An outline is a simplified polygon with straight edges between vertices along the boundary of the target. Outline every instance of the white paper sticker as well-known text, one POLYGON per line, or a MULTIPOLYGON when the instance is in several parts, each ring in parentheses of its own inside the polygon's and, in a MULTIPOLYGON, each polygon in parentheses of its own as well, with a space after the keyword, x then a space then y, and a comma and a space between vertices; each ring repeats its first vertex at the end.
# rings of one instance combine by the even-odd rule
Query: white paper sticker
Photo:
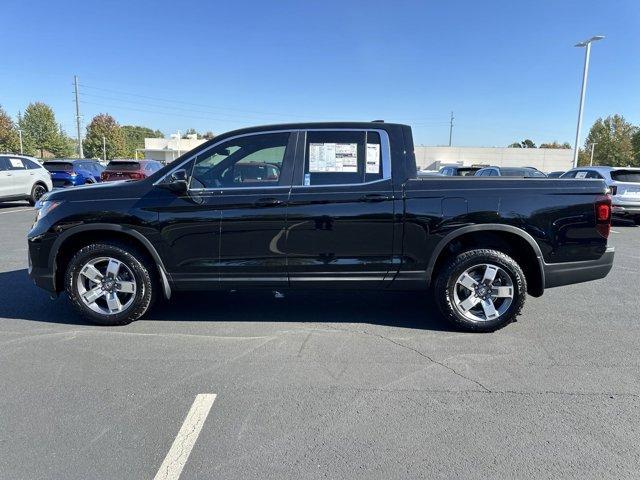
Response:
POLYGON ((357 143, 310 143, 309 150, 309 173, 330 172, 358 172, 357 143))
POLYGON ((575 178, 579 178, 582 179, 586 178, 587 172, 582 171, 577 173, 575 178))
POLYGON ((23 160, 11 158, 9 159, 12 167, 16 168, 20 168, 20 169, 24 168, 24 165, 22 161, 23 160))
POLYGON ((366 158, 366 174, 376 174, 380 173, 380 144, 375 144, 367 143, 366 158))

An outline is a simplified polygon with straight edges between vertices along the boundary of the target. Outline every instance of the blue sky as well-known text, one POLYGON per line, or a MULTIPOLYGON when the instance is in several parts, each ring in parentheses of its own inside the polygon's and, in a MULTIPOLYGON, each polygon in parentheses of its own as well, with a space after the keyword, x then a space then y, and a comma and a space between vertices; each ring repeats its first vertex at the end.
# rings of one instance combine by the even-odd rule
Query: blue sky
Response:
POLYGON ((241 1, 202 2, 68 1, 61 2, 4 0, 2 9, 0 89, 0 104, 13 116, 31 101, 49 102, 66 131, 75 136, 72 75, 80 76, 82 115, 87 123, 96 113, 109 112, 122 124, 139 124, 162 130, 166 134, 189 128, 219 133, 244 126, 292 121, 383 119, 413 125, 416 143, 434 145, 447 144, 449 111, 455 111, 454 145, 481 146, 505 145, 528 136, 538 143, 554 140, 573 142, 584 52, 572 45, 597 33, 608 37, 593 47, 583 134, 597 117, 617 113, 640 125, 640 0, 528 1, 241 1))

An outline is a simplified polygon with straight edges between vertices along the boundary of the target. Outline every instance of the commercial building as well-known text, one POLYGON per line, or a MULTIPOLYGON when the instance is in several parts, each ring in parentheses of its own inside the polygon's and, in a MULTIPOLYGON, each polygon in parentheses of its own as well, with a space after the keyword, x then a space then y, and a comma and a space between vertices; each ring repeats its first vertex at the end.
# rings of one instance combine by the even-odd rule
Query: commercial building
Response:
POLYGON ((573 149, 521 148, 497 147, 445 147, 415 146, 415 154, 418 168, 422 170, 437 170, 444 165, 459 165, 463 166, 480 165, 490 165, 512 167, 530 166, 545 172, 569 170, 572 166, 573 156, 573 149))
POLYGON ((144 138, 145 148, 142 150, 145 158, 159 161, 165 163, 170 163, 184 153, 195 148, 208 140, 206 139, 198 139, 196 135, 187 135, 187 138, 180 138, 179 134, 174 134, 167 138, 144 138))

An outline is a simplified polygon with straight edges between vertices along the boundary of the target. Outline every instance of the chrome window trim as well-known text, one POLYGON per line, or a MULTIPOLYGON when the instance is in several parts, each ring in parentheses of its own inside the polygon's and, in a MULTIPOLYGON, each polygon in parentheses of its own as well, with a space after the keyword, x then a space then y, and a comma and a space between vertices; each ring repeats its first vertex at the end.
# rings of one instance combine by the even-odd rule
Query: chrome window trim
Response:
MULTIPOLYGON (((240 190, 252 190, 278 188, 319 188, 334 187, 357 186, 373 184, 385 181, 391 180, 391 164, 390 143, 388 134, 384 129, 364 128, 312 128, 308 129, 288 129, 254 132, 236 135, 222 140, 213 144, 205 150, 189 157, 173 168, 153 184, 155 186, 164 182, 171 174, 199 156, 218 146, 223 143, 239 138, 250 136, 278 133, 294 133, 344 131, 361 132, 376 132, 380 135, 383 177, 384 178, 367 182, 343 184, 311 185, 275 185, 240 187, 231 187, 211 188, 193 189, 189 187, 188 191, 198 193, 215 191, 240 190)), ((306 136, 305 139, 305 156, 304 160, 306 163, 306 136)))

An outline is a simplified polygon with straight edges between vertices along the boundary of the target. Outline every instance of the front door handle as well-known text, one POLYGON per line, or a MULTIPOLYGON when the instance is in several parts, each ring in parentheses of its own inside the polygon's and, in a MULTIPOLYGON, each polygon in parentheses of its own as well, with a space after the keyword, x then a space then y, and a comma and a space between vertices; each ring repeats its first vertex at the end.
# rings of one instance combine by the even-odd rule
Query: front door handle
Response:
POLYGON ((254 204, 257 207, 273 207, 278 206, 283 204, 284 202, 275 198, 262 198, 255 201, 254 204))
POLYGON ((386 201, 390 199, 389 196, 382 194, 367 194, 361 198, 362 201, 369 202, 379 202, 386 201))

